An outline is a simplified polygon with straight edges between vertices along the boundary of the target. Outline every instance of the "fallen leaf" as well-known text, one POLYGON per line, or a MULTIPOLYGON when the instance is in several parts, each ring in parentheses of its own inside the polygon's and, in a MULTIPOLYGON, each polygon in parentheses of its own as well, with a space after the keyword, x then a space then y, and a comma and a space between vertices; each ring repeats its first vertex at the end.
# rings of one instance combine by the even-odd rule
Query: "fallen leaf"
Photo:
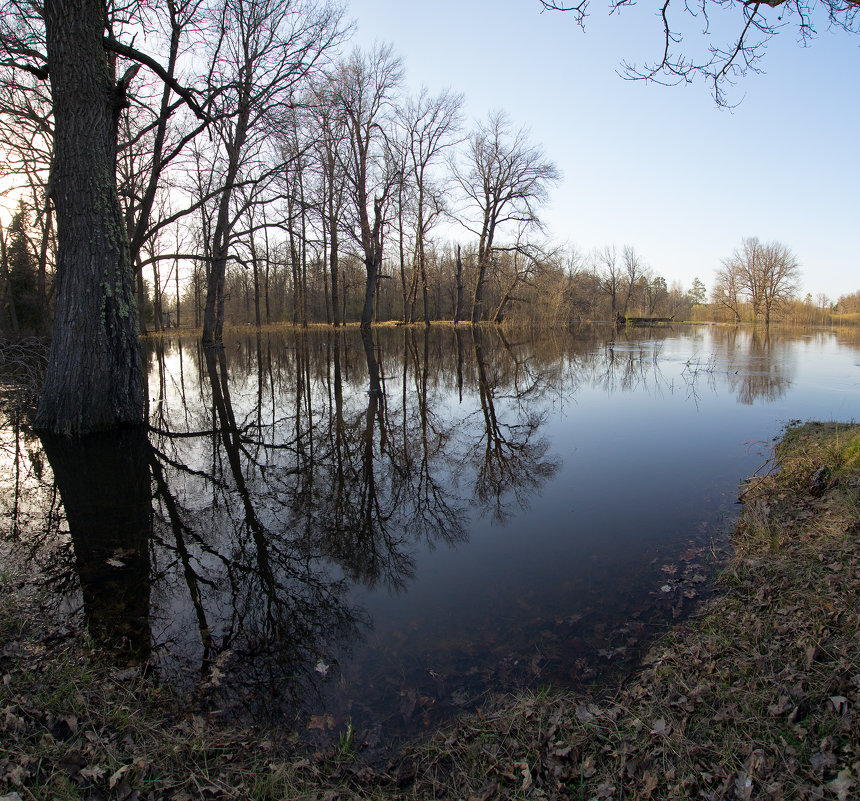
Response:
POLYGON ((654 721, 651 731, 651 733, 660 736, 666 736, 670 733, 672 729, 671 725, 666 723, 665 719, 659 718, 654 721))
POLYGON ((63 771, 73 775, 81 770, 87 763, 87 761, 82 754, 80 750, 74 749, 68 751, 59 759, 59 766, 63 771))
POLYGON ((777 703, 768 706, 768 713, 772 716, 780 716, 785 714, 793 709, 794 705, 791 699, 787 696, 781 696, 777 703))
POLYGON ((848 699, 843 696, 831 696, 829 700, 833 706, 835 712, 840 715, 845 714, 848 709, 848 699))
POLYGON ((521 793, 526 793, 531 788, 533 781, 531 770, 527 762, 523 761, 515 763, 516 767, 520 768, 520 773, 523 777, 523 781, 521 789, 521 793))
POLYGON ((326 714, 324 715, 314 715, 310 717, 307 729, 313 730, 325 731, 334 728, 334 717, 330 714, 326 714))
POLYGON ((101 766, 97 764, 92 766, 85 768, 80 771, 80 776, 93 781, 97 781, 108 772, 101 766))
POLYGON ((827 768, 831 768, 835 766, 837 762, 835 755, 831 752, 820 752, 810 756, 810 763, 815 771, 821 771, 827 768))
POLYGON ((752 796, 752 780, 745 772, 741 771, 735 780, 735 794, 738 799, 744 799, 744 801, 749 801, 752 796))
POLYGON ((596 772, 593 755, 590 755, 582 762, 581 773, 584 778, 591 778, 596 772))
POLYGON ((827 788, 837 793, 838 801, 847 801, 849 792, 856 782, 848 769, 844 769, 838 773, 837 778, 826 784, 827 788))
POLYGON ((129 766, 126 765, 121 767, 115 772, 110 776, 108 784, 109 784, 109 789, 113 789, 122 778, 128 770, 129 766))
POLYGON ((136 668, 129 668, 122 670, 114 670, 112 674, 114 679, 118 681, 126 681, 134 679, 139 676, 139 670, 136 668))
POLYGON ((487 801, 495 795, 498 789, 498 782, 492 781, 484 785, 479 794, 470 796, 469 801, 487 801))
POLYGON ((644 786, 642 790, 642 798, 650 798, 658 785, 658 779, 646 770, 643 775, 644 786))
POLYGON ((11 769, 7 769, 6 779, 16 786, 22 786, 25 779, 29 778, 29 772, 22 765, 17 765, 11 769))

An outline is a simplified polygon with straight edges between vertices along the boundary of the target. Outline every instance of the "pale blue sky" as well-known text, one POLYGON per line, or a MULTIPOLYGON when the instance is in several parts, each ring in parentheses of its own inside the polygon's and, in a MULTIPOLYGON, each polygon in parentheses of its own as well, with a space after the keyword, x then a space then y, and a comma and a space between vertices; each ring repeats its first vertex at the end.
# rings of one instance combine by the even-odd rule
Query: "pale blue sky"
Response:
POLYGON ((741 104, 732 111, 717 108, 704 82, 671 88, 623 80, 615 73, 622 59, 641 62, 659 54, 661 29, 651 0, 610 18, 600 1, 593 4, 584 34, 569 15, 542 12, 538 0, 436 0, 432 4, 410 0, 350 0, 349 14, 357 22, 356 43, 366 47, 378 40, 392 43, 405 60, 408 85, 415 90, 424 83, 434 92, 448 86, 465 94, 469 122, 496 107, 506 110, 517 125, 524 125, 564 173, 544 216, 554 238, 588 250, 608 244, 633 244, 653 270, 688 287, 696 275, 710 288, 718 264, 747 236, 780 240, 793 249, 803 266, 803 292, 826 292, 831 298, 860 289, 858 177, 860 166, 856 145, 860 130, 859 37, 821 30, 809 48, 797 45, 795 29, 788 29, 772 42, 764 63, 766 75, 748 75, 734 91, 741 104))

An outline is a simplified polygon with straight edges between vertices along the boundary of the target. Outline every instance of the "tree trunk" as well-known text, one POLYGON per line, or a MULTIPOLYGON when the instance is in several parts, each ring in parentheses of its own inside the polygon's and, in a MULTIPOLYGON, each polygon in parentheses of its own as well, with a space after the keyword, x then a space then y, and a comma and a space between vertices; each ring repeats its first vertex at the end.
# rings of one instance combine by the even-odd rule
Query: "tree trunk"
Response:
POLYGON ((423 307, 425 326, 430 327, 429 303, 428 296, 428 284, 425 265, 425 261, 423 249, 423 244, 419 242, 419 264, 420 276, 422 284, 422 293, 423 307))
POLYGON ((230 207, 238 173, 242 151, 247 135, 249 119, 249 111, 241 102, 228 152, 228 163, 227 172, 219 201, 218 215, 211 248, 212 260, 207 278, 207 290, 203 321, 202 341, 204 345, 221 345, 223 337, 224 311, 224 292, 226 276, 226 268, 232 236, 232 222, 230 218, 230 207))
POLYGON ((409 322, 408 314, 409 310, 407 283, 406 280, 403 219, 402 183, 401 181, 398 193, 398 213, 399 247, 400 273, 402 298, 402 319, 403 323, 409 322))
POLYGON ((300 210, 300 248, 301 288, 302 286, 300 315, 302 327, 307 327, 308 323, 307 298, 307 233, 306 228, 307 208, 305 202, 303 176, 300 171, 297 175, 298 179, 300 210))
POLYGON ((365 263, 367 275, 365 289, 365 298, 360 325, 361 329, 368 329, 373 321, 377 285, 382 256, 383 198, 374 198, 374 221, 372 231, 363 234, 365 253, 365 263))
POLYGON ((145 385, 141 362, 129 245, 117 194, 115 168, 118 118, 125 101, 123 87, 116 84, 102 44, 106 8, 99 0, 46 0, 44 7, 47 50, 55 124, 54 141, 53 190, 58 235, 56 312, 44 389, 33 427, 75 436, 144 422, 145 385))
MULTIPOLYGON (((52 226, 53 214, 50 202, 50 194, 45 199, 43 208, 44 222, 39 257, 37 276, 37 289, 39 301, 40 334, 47 334, 50 317, 49 313, 46 275, 47 271, 47 256, 52 226)), ((50 178, 49 180, 49 192, 50 190, 50 178)))
POLYGON ((259 280, 259 269, 256 248, 252 247, 251 254, 253 277, 254 306, 255 316, 255 325, 258 330, 261 326, 260 291, 259 280))
POLYGON ((340 313, 338 302, 339 295, 338 282, 338 270, 339 266, 338 257, 338 244, 337 222, 332 212, 329 219, 330 229, 330 243, 329 266, 331 281, 331 297, 334 327, 336 327, 346 320, 340 313))
POLYGON ((144 335, 148 334, 145 315, 146 309, 146 296, 144 280, 142 272, 142 268, 138 262, 137 268, 135 272, 136 290, 136 299, 138 314, 139 328, 139 332, 144 335))
POLYGON ((486 272, 487 263, 487 258, 479 258, 478 271, 475 285, 473 293, 472 310, 471 321, 473 325, 478 323, 480 320, 482 309, 483 289, 486 272))
POLYGON ((461 251, 460 244, 457 247, 456 272, 456 305, 454 315, 454 324, 456 325, 460 320, 462 314, 463 298, 462 266, 461 251))
POLYGON ((498 305, 493 320, 495 324, 501 324, 504 318, 504 313, 507 305, 511 298, 513 291, 518 283, 516 277, 511 284, 506 288, 498 305))
POLYGON ((153 270, 153 295, 154 331, 159 332, 164 329, 162 299, 160 276, 157 259, 152 262, 153 270))
POLYGON ((378 276, 378 267, 375 256, 365 262, 366 271, 365 298, 361 317, 360 326, 363 329, 368 329, 372 323, 373 317, 375 296, 378 276))

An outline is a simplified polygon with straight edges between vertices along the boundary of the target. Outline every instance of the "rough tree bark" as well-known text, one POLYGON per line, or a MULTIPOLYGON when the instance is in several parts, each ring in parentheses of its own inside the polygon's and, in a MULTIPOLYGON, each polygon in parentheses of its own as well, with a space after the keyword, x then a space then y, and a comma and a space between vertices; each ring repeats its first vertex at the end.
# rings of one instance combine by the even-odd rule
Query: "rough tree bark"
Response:
POLYGON ((454 314, 454 325, 458 324, 461 319, 463 304, 463 299, 462 262, 460 245, 457 246, 456 271, 456 304, 454 314))
POLYGON ((78 435, 143 423, 145 386, 140 355, 129 245, 117 194, 115 171, 118 117, 125 103, 126 78, 117 82, 103 45, 106 6, 99 0, 48 0, 44 3, 47 52, 55 124, 52 187, 57 219, 57 292, 54 327, 44 388, 34 427, 63 434, 78 435))

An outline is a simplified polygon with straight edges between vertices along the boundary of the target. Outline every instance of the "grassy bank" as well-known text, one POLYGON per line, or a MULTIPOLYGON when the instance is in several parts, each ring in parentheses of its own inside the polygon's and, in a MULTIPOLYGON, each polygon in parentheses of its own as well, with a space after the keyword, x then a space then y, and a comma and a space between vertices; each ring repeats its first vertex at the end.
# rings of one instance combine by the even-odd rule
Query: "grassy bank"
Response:
POLYGON ((553 691, 501 699, 405 751, 385 769, 364 767, 345 741, 323 754, 297 755, 270 733, 232 729, 208 723, 132 670, 109 669, 76 638, 66 636, 39 613, 39 599, 20 577, 4 574, 0 602, 0 798, 100 798, 407 799, 579 798, 586 799, 848 799, 860 797, 860 465, 860 428, 832 424, 809 424, 787 430, 770 472, 749 482, 744 490, 744 510, 734 538, 735 552, 720 579, 722 592, 692 620, 655 643, 635 681, 608 701, 553 691))

